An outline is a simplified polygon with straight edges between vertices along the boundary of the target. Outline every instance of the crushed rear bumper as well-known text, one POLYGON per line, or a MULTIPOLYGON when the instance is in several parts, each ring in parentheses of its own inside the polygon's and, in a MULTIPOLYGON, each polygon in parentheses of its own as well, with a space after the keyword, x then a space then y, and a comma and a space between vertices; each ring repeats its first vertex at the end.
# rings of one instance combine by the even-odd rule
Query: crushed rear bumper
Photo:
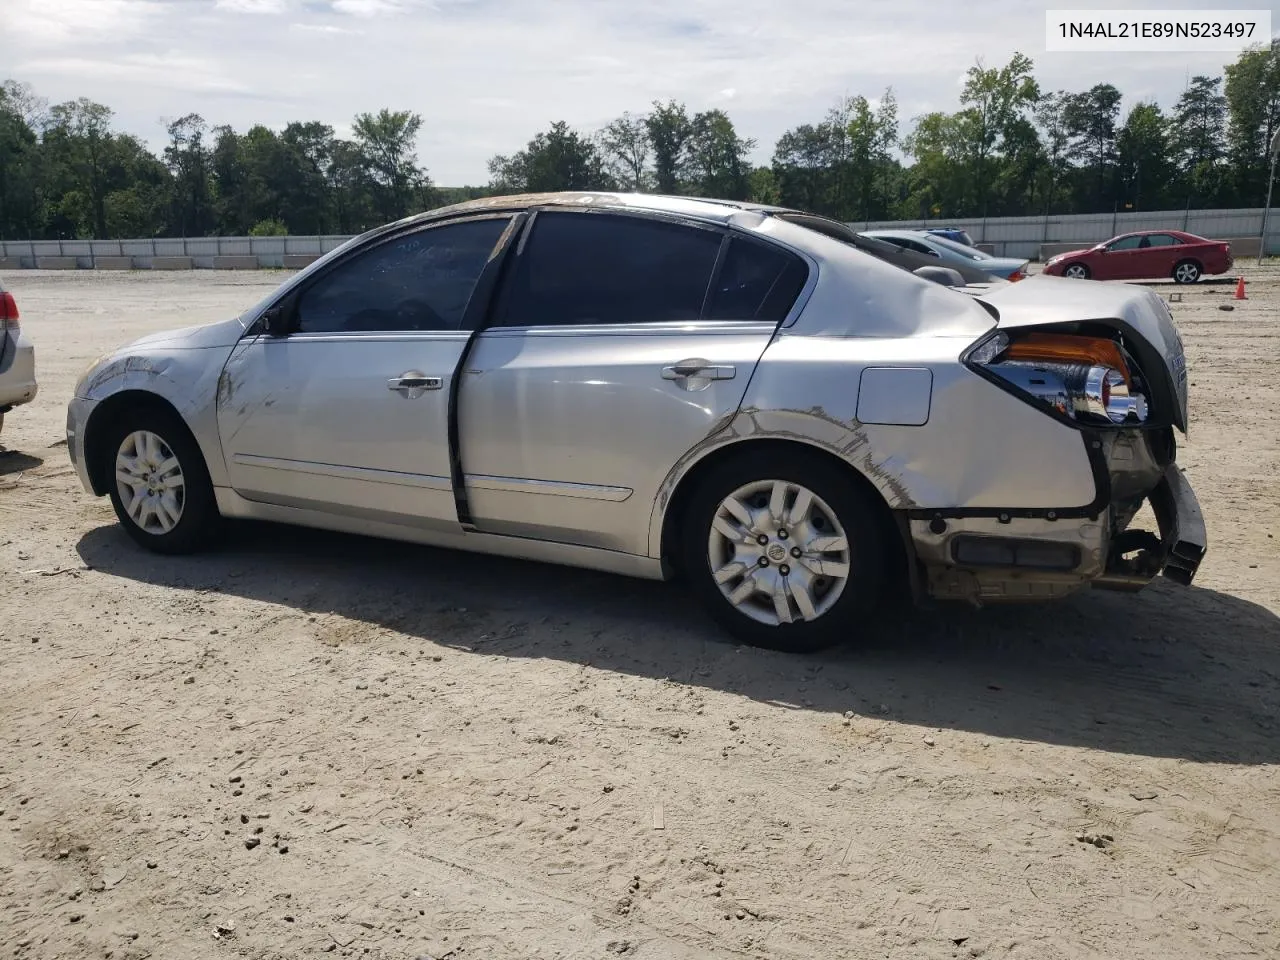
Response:
POLYGON ((1162 545, 1165 554, 1162 572, 1165 577, 1185 585, 1191 583, 1207 550, 1207 533, 1200 505, 1183 471, 1175 464, 1169 464, 1160 482, 1148 497, 1159 526, 1162 545))

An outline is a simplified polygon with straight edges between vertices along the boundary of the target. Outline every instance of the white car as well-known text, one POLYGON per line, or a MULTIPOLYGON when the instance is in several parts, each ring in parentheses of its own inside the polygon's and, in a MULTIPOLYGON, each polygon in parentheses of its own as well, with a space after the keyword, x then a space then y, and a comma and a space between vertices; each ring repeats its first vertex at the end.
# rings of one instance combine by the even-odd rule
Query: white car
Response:
POLYGON ((38 390, 35 373, 34 346, 23 337, 19 321, 19 312, 12 294, 0 284, 0 429, 2 429, 6 413, 14 407, 33 401, 38 390))

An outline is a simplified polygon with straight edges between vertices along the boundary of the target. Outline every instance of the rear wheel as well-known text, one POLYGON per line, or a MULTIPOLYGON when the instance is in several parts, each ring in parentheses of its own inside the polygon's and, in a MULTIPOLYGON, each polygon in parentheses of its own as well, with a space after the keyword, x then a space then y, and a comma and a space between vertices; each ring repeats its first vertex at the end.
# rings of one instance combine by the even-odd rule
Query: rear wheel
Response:
POLYGON ((211 482, 201 452, 186 427, 175 415, 157 408, 145 407, 124 412, 108 428, 110 432, 100 449, 106 461, 100 466, 108 480, 109 496, 122 527, 137 543, 155 552, 170 554, 194 552, 209 543, 219 518, 211 482))
POLYGON ((694 591, 712 616, 738 640, 752 645, 792 652, 817 650, 855 637, 860 616, 870 611, 881 592, 887 559, 882 526, 875 510, 849 476, 817 458, 801 455, 788 460, 748 453, 714 468, 694 495, 683 522, 683 567, 694 591))
POLYGON ((1173 278, 1177 284, 1191 284, 1196 282, 1200 279, 1202 271, 1199 263, 1193 260, 1184 260, 1176 264, 1173 271, 1173 278))
POLYGON ((1068 278, 1077 279, 1089 279, 1090 275, 1090 270, 1085 264, 1072 264, 1063 269, 1063 276, 1068 278))

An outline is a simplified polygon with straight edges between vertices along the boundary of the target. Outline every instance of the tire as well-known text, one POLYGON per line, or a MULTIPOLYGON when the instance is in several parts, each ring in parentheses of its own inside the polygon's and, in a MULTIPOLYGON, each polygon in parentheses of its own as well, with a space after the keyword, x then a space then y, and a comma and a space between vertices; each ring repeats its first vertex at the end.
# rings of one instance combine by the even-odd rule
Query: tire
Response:
POLYGON ((1189 259, 1178 262, 1174 267, 1172 276, 1177 284, 1193 284, 1201 278, 1202 268, 1198 262, 1189 259))
POLYGON ((146 406, 127 410, 112 421, 100 449, 104 461, 100 466, 106 479, 111 503, 123 528, 135 542, 149 550, 163 554, 181 554, 199 551, 213 540, 220 519, 212 485, 202 453, 185 424, 172 412, 156 407, 146 406))
POLYGON ((713 467, 692 496, 679 533, 683 572, 692 590, 711 616, 736 639, 746 644, 793 653, 811 652, 853 639, 881 594, 889 561, 883 521, 868 495, 837 467, 812 454, 780 455, 749 452, 713 467), (784 524, 776 523, 774 497, 780 488, 784 524), (808 506, 801 520, 792 515, 806 490, 808 506), (723 587, 712 570, 720 570, 723 587), (732 496, 738 506, 726 506, 732 496))
POLYGON ((1075 263, 1071 264, 1064 268, 1062 276, 1074 279, 1089 279, 1091 276, 1091 270, 1084 264, 1075 263))

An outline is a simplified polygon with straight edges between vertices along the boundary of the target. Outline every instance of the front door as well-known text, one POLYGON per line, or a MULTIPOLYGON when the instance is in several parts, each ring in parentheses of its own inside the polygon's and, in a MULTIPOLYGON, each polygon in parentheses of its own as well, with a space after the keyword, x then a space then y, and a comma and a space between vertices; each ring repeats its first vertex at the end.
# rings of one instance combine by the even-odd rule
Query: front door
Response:
POLYGON ((1142 237, 1138 235, 1131 235, 1120 238, 1108 246, 1103 255, 1096 260, 1097 265, 1093 278, 1098 280, 1139 278, 1143 276, 1143 259, 1145 255, 1140 249, 1142 237))
POLYGON ((734 417, 756 363, 809 277, 804 261, 779 247, 744 237, 728 240, 722 230, 647 216, 539 210, 498 294, 490 327, 477 336, 459 391, 460 451, 470 512, 477 530, 646 554, 653 503, 663 479, 679 458, 734 417))
POLYGON ((234 350, 221 379, 218 401, 218 426, 232 487, 247 499, 451 531, 459 530, 451 482, 448 421, 450 384, 469 337, 463 322, 469 297, 511 217, 499 216, 452 222, 392 237, 340 261, 308 283, 297 298, 293 333, 284 338, 248 337, 234 350))

